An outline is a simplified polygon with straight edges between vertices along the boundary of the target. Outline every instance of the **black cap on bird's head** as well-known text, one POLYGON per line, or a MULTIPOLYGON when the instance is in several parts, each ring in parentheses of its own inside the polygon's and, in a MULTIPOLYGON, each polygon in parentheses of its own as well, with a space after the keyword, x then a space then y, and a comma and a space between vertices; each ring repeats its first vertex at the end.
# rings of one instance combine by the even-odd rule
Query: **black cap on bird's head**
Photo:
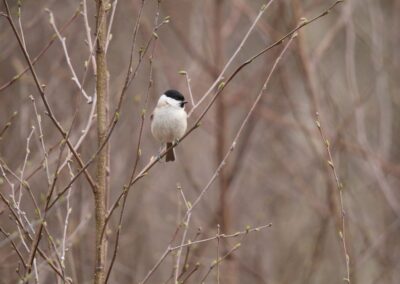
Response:
POLYGON ((179 91, 175 90, 169 90, 164 93, 166 97, 168 97, 176 100, 181 102, 181 107, 183 107, 187 102, 184 97, 179 91))

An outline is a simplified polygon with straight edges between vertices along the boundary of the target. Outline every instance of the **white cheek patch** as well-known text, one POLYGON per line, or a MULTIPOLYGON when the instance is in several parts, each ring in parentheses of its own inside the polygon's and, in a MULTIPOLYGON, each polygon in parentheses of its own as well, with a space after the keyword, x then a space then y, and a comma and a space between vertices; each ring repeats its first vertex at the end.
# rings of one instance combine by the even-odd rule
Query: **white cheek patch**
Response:
POLYGON ((163 94, 160 98, 160 101, 164 101, 165 103, 165 104, 175 107, 180 107, 181 102, 172 98, 168 97, 167 96, 163 94))
POLYGON ((158 107, 161 107, 169 105, 168 101, 168 97, 163 94, 164 95, 161 95, 157 104, 158 107))

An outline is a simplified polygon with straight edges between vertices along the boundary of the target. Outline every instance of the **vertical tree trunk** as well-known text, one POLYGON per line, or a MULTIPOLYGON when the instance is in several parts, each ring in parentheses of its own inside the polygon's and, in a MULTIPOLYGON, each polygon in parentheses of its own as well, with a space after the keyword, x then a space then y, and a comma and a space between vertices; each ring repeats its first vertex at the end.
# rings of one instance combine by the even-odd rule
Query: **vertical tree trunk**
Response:
MULTIPOLYGON (((224 158, 226 151, 226 139, 227 135, 226 110, 225 96, 221 95, 216 102, 216 140, 216 164, 219 165, 224 158)), ((224 17, 223 14, 223 8, 224 0, 216 0, 214 8, 214 31, 215 53, 215 68, 216 72, 215 76, 218 76, 219 72, 223 66, 224 58, 222 27, 224 17)), ((229 187, 227 170, 223 167, 218 178, 220 194, 219 201, 218 217, 217 219, 224 234, 230 231, 230 209, 227 203, 228 199, 228 193, 229 187)), ((237 283, 236 265, 235 260, 232 255, 227 258, 224 264, 221 268, 221 279, 218 279, 223 283, 228 283, 233 284, 237 283)), ((229 250, 229 242, 223 240, 222 245, 222 255, 229 250)))
MULTIPOLYGON (((108 72, 107 67, 105 50, 107 30, 106 11, 109 5, 109 0, 96 0, 97 15, 96 24, 97 45, 96 50, 97 78, 96 76, 97 107, 97 119, 98 147, 102 144, 106 138, 106 134, 108 125, 107 108, 109 102, 107 88, 107 76, 108 72)), ((106 199, 108 190, 107 181, 108 149, 107 144, 98 155, 97 166, 97 175, 96 173, 97 184, 95 192, 95 208, 96 230, 95 274, 94 284, 100 284, 104 283, 105 277, 105 261, 106 257, 107 241, 105 236, 102 237, 102 232, 105 225, 106 211, 106 199)))
MULTIPOLYGON (((217 137, 216 146, 216 165, 218 166, 225 156, 226 121, 226 116, 224 96, 220 96, 216 102, 217 113, 216 114, 216 139, 217 137)), ((215 3, 214 43, 215 41, 215 64, 216 76, 218 75, 219 71, 222 67, 223 61, 223 57, 222 36, 221 32, 222 28, 222 10, 223 0, 217 0, 215 3)), ((219 212, 218 222, 221 226, 223 232, 227 232, 229 229, 229 209, 226 205, 228 187, 227 180, 226 171, 223 167, 219 175, 219 187, 220 191, 219 208, 219 212)))

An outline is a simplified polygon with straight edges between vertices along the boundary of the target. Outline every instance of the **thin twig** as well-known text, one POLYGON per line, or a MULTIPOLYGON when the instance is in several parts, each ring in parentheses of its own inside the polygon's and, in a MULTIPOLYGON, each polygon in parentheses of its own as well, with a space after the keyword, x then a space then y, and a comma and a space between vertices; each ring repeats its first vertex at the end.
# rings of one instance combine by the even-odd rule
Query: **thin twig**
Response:
MULTIPOLYGON (((18 201, 14 204, 18 207, 16 208, 20 208, 21 203, 23 194, 22 189, 24 182, 24 174, 25 170, 28 160, 30 153, 30 141, 33 134, 35 130, 35 128, 36 127, 32 126, 31 131, 26 140, 26 148, 24 162, 23 161, 22 167, 20 171, 19 184, 18 192, 19 191, 18 201)), ((15 200, 15 195, 14 197, 14 202, 15 200)))
POLYGON ((186 82, 188 89, 189 94, 190 96, 192 107, 194 107, 196 105, 194 99, 192 92, 192 90, 190 84, 190 80, 191 82, 189 75, 187 71, 183 70, 181 71, 178 72, 178 73, 185 76, 186 82))
POLYGON ((200 282, 201 283, 203 284, 210 273, 214 268, 215 266, 219 267, 219 263, 220 263, 228 257, 234 252, 238 249, 239 249, 241 245, 242 244, 238 243, 230 249, 225 255, 218 259, 213 261, 209 268, 209 269, 205 275, 200 282))
POLYGON ((183 200, 187 210, 189 210, 191 206, 189 202, 187 200, 180 184, 178 184, 177 187, 177 189, 181 196, 183 200))
POLYGON ((327 152, 328 158, 328 164, 331 169, 334 176, 338 192, 339 192, 339 198, 341 213, 341 231, 339 231, 339 235, 342 242, 344 257, 345 257, 346 271, 346 276, 343 280, 348 283, 351 284, 350 273, 350 258, 347 247, 346 240, 346 215, 344 207, 343 196, 343 185, 340 181, 335 167, 330 148, 329 140, 325 137, 319 117, 319 113, 317 111, 316 116, 316 124, 322 140, 325 146, 327 152))
POLYGON ((192 213, 190 209, 190 207, 188 207, 184 222, 183 223, 184 229, 182 238, 181 243, 181 247, 178 249, 176 262, 175 269, 175 277, 174 275, 175 282, 173 283, 178 283, 179 274, 179 270, 180 260, 182 252, 183 247, 182 246, 185 242, 188 231, 192 213))
MULTIPOLYGON (((91 109, 87 119, 86 125, 82 131, 81 132, 82 134, 77 141, 74 146, 75 151, 77 151, 89 133, 90 130, 93 124, 93 122, 95 115, 97 97, 95 94, 91 109)), ((73 155, 71 151, 70 150, 67 156, 64 160, 64 161, 59 168, 60 172, 67 164, 71 159, 73 155)))
POLYGON ((18 1, 17 4, 18 10, 17 14, 18 20, 18 24, 20 31, 21 38, 25 49, 26 49, 26 45, 25 38, 22 26, 22 1, 18 1))
POLYGON ((26 264, 24 258, 18 248, 14 242, 12 238, 10 238, 10 234, 8 233, 0 226, 0 230, 6 238, 11 244, 13 248, 17 254, 21 262, 25 269, 26 269, 26 264))
POLYGON ((67 64, 69 68, 72 75, 72 80, 77 86, 89 104, 93 102, 93 97, 89 96, 83 88, 79 80, 72 64, 66 44, 66 38, 61 36, 61 35, 55 23, 54 17, 52 12, 48 9, 45 10, 49 13, 49 20, 50 24, 53 28, 62 46, 67 64))
POLYGON ((217 259, 216 257, 217 261, 216 265, 217 267, 217 284, 219 284, 220 278, 220 271, 219 266, 220 260, 219 262, 220 258, 219 256, 220 254, 220 226, 221 225, 217 224, 217 259))
POLYGON ((272 222, 268 224, 257 227, 251 228, 247 228, 244 230, 236 232, 232 234, 222 234, 207 238, 198 240, 196 241, 191 241, 179 246, 171 247, 170 248, 171 251, 176 250, 180 248, 199 244, 216 240, 219 238, 222 239, 234 238, 245 235, 249 233, 256 232, 258 232, 264 229, 272 227, 272 222))
POLYGON ((163 254, 157 262, 153 267, 148 273, 142 281, 138 283, 143 284, 147 282, 147 281, 150 277, 156 270, 163 261, 168 255, 171 251, 172 251, 170 246, 168 246, 168 247, 164 252, 163 254))
MULTIPOLYGON (((180 279, 186 271, 187 271, 188 267, 189 256, 191 251, 191 247, 189 245, 186 250, 186 253, 183 265, 182 266, 182 270, 179 277, 180 279)), ((193 241, 197 240, 201 233, 201 228, 198 228, 198 229, 195 236, 194 237, 193 241)))
POLYGON ((183 280, 178 283, 183 284, 199 269, 200 266, 200 263, 198 262, 197 262, 194 267, 187 275, 183 280))
MULTIPOLYGON (((72 207, 70 206, 71 188, 68 192, 67 196, 66 200, 67 199, 66 209, 67 211, 65 219, 63 233, 62 244, 61 249, 62 247, 61 254, 61 263, 64 268, 65 266, 65 254, 67 249, 66 246, 67 233, 69 220, 70 215, 72 211, 72 207)), ((73 177, 73 174, 72 169, 69 163, 68 162, 68 167, 70 174, 71 177, 73 177)))
POLYGON ((31 94, 30 98, 33 104, 34 110, 38 125, 39 131, 39 138, 42 148, 44 161, 45 171, 46 169, 47 182, 49 186, 50 184, 50 180, 51 180, 48 162, 48 153, 46 149, 44 141, 44 137, 42 128, 41 117, 38 112, 35 100, 33 96, 31 94))
POLYGON ((10 128, 15 117, 17 116, 18 112, 15 111, 11 116, 8 121, 0 131, 0 140, 4 139, 3 138, 3 136, 8 129, 10 128))
POLYGON ((107 34, 106 41, 106 45, 105 50, 107 54, 109 44, 112 38, 112 36, 111 31, 115 13, 118 2, 118 0, 115 0, 112 5, 112 10, 110 19, 107 34))
MULTIPOLYGON (((83 15, 84 21, 85 30, 87 39, 87 43, 89 47, 89 55, 92 63, 94 74, 98 73, 97 72, 97 67, 95 58, 93 53, 94 51, 94 46, 96 43, 96 39, 94 42, 94 44, 93 44, 91 36, 91 29, 89 23, 88 17, 87 6, 86 0, 83 0, 82 4, 83 6, 83 10, 81 14, 83 15)), ((85 78, 83 78, 83 83, 85 80, 85 78)))
POLYGON ((17 221, 17 227, 20 239, 23 246, 27 252, 29 252, 29 248, 26 242, 26 236, 21 232, 26 232, 26 233, 29 237, 29 232, 25 227, 24 223, 22 221, 19 206, 17 206, 15 199, 15 192, 14 190, 15 186, 8 178, 4 170, 4 168, 2 164, 0 164, 0 168, 2 175, 10 187, 11 189, 11 193, 10 197, 12 201, 12 206, 11 204, 1 193, 0 196, 2 200, 10 209, 15 217, 17 221), (18 211, 16 212, 14 211, 14 207, 18 211))

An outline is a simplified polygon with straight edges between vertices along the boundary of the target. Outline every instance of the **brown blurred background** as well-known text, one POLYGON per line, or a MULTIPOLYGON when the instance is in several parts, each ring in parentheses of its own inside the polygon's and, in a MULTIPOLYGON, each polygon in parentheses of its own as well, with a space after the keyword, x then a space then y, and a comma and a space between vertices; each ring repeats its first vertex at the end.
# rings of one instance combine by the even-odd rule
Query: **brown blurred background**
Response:
MULTIPOLYGON (((341 283, 346 274, 345 261, 339 233, 341 225, 338 191, 327 161, 326 151, 314 121, 318 110, 323 130, 329 141, 336 169, 344 186, 344 204, 352 283, 400 283, 400 150, 400 102, 399 89, 400 55, 400 1, 351 0, 339 5, 328 15, 301 30, 274 74, 266 93, 249 122, 225 168, 194 212, 188 235, 192 240, 201 227, 200 238, 216 235, 218 223, 223 234, 271 223, 272 227, 246 236, 241 242, 242 246, 221 263, 221 283, 341 283)), ((167 247, 185 211, 176 187, 180 183, 188 200, 193 201, 209 180, 228 149, 237 130, 258 93, 282 46, 278 46, 243 69, 226 89, 203 121, 201 126, 177 147, 177 163, 159 163, 131 191, 126 205, 118 255, 109 283, 136 283, 142 280, 167 247)), ((160 6, 160 19, 170 15, 170 22, 159 29, 153 59, 153 80, 147 113, 151 112, 160 94, 171 87, 189 97, 185 77, 177 73, 185 69, 190 77, 194 97, 197 102, 216 78, 241 41, 264 3, 260 0, 225 0, 181 1, 163 0, 160 6)), ((2 130, 14 112, 18 112, 0 140, 0 158, 9 168, 19 175, 25 160, 27 138, 34 126, 24 176, 39 201, 48 189, 39 130, 32 101, 28 97, 33 94, 41 118, 45 145, 49 149, 60 141, 61 137, 45 113, 31 74, 27 73, 0 93, 0 126, 2 130)), ((111 138, 110 201, 114 201, 129 178, 136 157, 135 150, 149 79, 148 54, 128 90, 117 126, 111 138)), ((91 109, 73 81, 60 42, 56 39, 35 65, 40 80, 46 85, 47 98, 61 124, 68 129, 77 110, 77 117, 70 137, 75 142, 81 136, 91 109)), ((65 264, 67 275, 76 283, 91 283, 93 275, 94 245, 93 194, 82 175, 73 185, 70 198, 72 210, 69 222, 65 264)), ((227 74, 250 56, 275 41, 295 27, 301 17, 313 18, 334 2, 315 0, 286 0, 273 2, 257 25, 227 74)), ((21 20, 27 48, 32 59, 43 49, 54 33, 45 7, 53 11, 58 29, 68 22, 80 6, 79 1, 36 0, 22 2, 21 20)), ((120 1, 116 9, 108 55, 110 81, 111 111, 115 108, 126 74, 130 54, 132 31, 142 1, 120 1)), ((3 16, 0 20, 0 88, 27 66, 15 37, 3 16)), ((82 15, 77 15, 62 33, 78 78, 83 78, 89 54, 82 15)), ((216 257, 216 240, 193 248, 188 264, 192 267, 198 261, 201 266, 186 283, 199 283, 216 257)), ((17 283, 18 257, 7 239, 0 235, 0 283, 17 283)), ((134 57, 151 36, 158 1, 146 0, 134 57)), ((56 242, 61 240, 67 208, 64 198, 48 215, 48 228, 56 242)), ((148 114, 145 121, 139 168, 143 167, 160 147, 151 135, 148 114)), ((19 248, 26 254, 5 203, 0 203, 0 226, 12 235, 19 248)), ((89 159, 97 147, 95 120, 79 150, 84 161, 89 159)), ((167 283, 175 262, 172 254, 163 263, 147 283, 167 283)), ((54 272, 38 257, 40 283, 57 283, 54 272)), ((25 191, 20 207, 33 223, 36 219, 31 200, 25 191)), ((110 258, 118 219, 115 213, 108 230, 110 258)), ((95 79, 90 68, 83 88, 93 96, 95 79)), ((61 190, 69 181, 69 171, 65 166, 56 189, 61 190)), ((222 254, 230 250, 239 240, 230 239, 221 243, 222 254)), ((54 172, 58 153, 57 149, 49 154, 49 168, 54 172)), ((88 1, 89 24, 94 28, 94 1, 88 1)), ((3 176, 0 189, 5 196, 10 196, 11 188, 3 176)), ((9 1, 15 21, 18 22, 16 1, 9 1)), ((217 283, 214 269, 205 282, 217 283)), ((20 181, 8 174, 17 191, 20 181)), ((51 251, 45 239, 40 245, 43 250, 51 251)), ((201 110, 197 110, 188 122, 190 126, 201 110)))

